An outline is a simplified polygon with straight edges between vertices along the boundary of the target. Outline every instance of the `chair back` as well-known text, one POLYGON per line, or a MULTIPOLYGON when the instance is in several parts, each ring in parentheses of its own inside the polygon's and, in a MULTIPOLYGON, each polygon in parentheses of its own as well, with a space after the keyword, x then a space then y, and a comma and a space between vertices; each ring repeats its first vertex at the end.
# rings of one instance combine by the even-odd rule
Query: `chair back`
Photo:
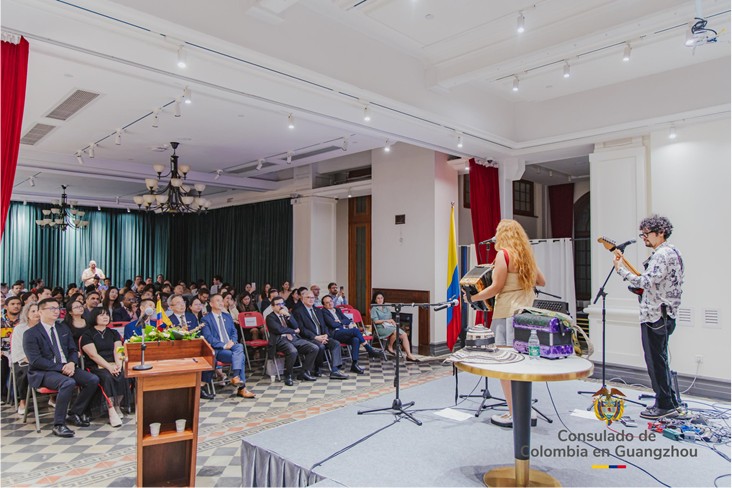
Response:
POLYGON ((130 321, 119 321, 115 322, 110 322, 108 325, 109 328, 113 328, 114 329, 119 333, 122 338, 124 338, 124 329, 126 325, 130 321))
POLYGON ((362 325, 362 317, 358 309, 352 308, 348 308, 346 309, 342 309, 342 313, 347 317, 351 319, 354 323, 361 325, 362 325))
POLYGON ((263 316, 260 312, 252 311, 250 312, 240 312, 238 318, 239 323, 242 329, 249 329, 261 327, 265 326, 265 321, 263 316))
POLYGON ((82 348, 81 341, 82 337, 79 337, 77 347, 78 345, 78 353, 80 364, 80 369, 84 370, 85 368, 85 355, 82 348))

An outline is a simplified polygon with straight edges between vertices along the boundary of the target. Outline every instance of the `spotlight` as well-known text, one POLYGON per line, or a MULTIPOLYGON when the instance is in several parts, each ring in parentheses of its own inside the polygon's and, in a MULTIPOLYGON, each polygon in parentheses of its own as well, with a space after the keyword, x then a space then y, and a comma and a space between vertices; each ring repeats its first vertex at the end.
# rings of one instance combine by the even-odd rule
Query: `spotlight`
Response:
POLYGON ((386 152, 390 152, 391 149, 390 148, 392 144, 388 138, 385 142, 384 151, 386 152))
POLYGON ((177 117, 181 117, 181 102, 180 98, 176 98, 174 104, 174 116, 177 117))
POLYGON ((553 172, 551 169, 548 173, 549 176, 552 177, 553 177, 553 172))
POLYGON ((126 211, 127 209, 127 213, 130 213, 131 212, 129 207, 127 207, 126 211))
POLYGON ((519 12, 519 15, 517 19, 517 33, 522 34, 525 30, 525 18, 522 12, 519 12))
POLYGON ((258 171, 262 169, 264 161, 264 159, 259 159, 258 162, 256 169, 258 171))
POLYGON ((76 158, 79 165, 83 165, 84 163, 82 156, 82 151, 80 148, 75 154, 76 158))
POLYGON ((35 185, 35 180, 33 176, 32 175, 29 179, 29 183, 31 187, 34 187, 35 185))
POLYGON ((518 92, 519 90, 519 80, 518 76, 514 76, 514 78, 512 86, 512 91, 514 92, 518 92))
POLYGON ((184 89, 183 95, 186 104, 191 104, 192 102, 192 97, 190 88, 187 85, 184 89))
POLYGON ((288 116, 288 127, 289 129, 293 129, 295 128, 294 119, 293 115, 290 113, 288 116))
POLYGON ((350 144, 349 137, 347 136, 343 138, 342 145, 342 151, 348 151, 349 145, 350 144))
POLYGON ((563 76, 565 79, 570 77, 570 66, 568 62, 566 61, 565 61, 563 69, 563 76))
POLYGON ((218 180, 221 176, 223 172, 223 170, 219 169, 215 171, 217 172, 216 173, 215 180, 218 180))
POLYGON ((101 211, 101 207, 99 204, 97 207, 98 211, 101 211))
POLYGON ((116 144, 114 145, 121 145, 121 141, 122 129, 120 128, 119 127, 116 131, 114 143, 116 144))
POLYGON ((631 57, 631 51, 632 49, 629 43, 626 43, 623 54, 623 56, 622 60, 625 62, 629 62, 631 57))
POLYGON ((94 143, 90 143, 89 145, 88 154, 90 158, 94 158, 95 156, 95 150, 96 144, 94 143))
POLYGON ((349 188, 347 198, 351 198, 352 196, 351 190, 349 188))
POLYGON ((286 160, 287 164, 291 164, 292 162, 293 153, 292 151, 288 151, 286 160))
POLYGON ((469 164, 466 164, 465 169, 467 171, 469 171, 470 167, 469 168, 469 164))
POLYGON ((182 45, 178 47, 177 56, 177 66, 180 68, 186 68, 187 65, 186 60, 186 53, 183 45, 182 45))
POLYGON ((159 108, 155 108, 152 112, 153 116, 152 123, 152 127, 154 128, 158 128, 159 124, 159 114, 161 109, 159 108))
POLYGON ((119 204, 120 202, 120 198, 121 197, 117 196, 115 202, 116 200, 116 204, 119 204))
POLYGON ((457 146, 458 148, 462 148, 463 146, 463 138, 461 134, 458 134, 457 137, 457 146))
POLYGON ((671 140, 673 140, 677 138, 677 134, 676 129, 674 125, 672 125, 669 129, 668 138, 671 140))
POLYGON ((367 105, 365 106, 364 107, 364 113, 363 120, 366 122, 370 122, 371 120, 370 109, 368 105, 367 105))

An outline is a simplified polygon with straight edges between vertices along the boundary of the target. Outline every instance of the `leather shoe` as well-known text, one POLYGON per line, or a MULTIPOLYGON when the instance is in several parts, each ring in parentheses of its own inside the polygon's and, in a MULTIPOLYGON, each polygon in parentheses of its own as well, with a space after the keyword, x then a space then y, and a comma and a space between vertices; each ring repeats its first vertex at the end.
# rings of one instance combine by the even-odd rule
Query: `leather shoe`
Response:
POLYGON ((88 427, 90 424, 90 422, 83 419, 78 415, 76 414, 69 414, 66 418, 66 422, 75 425, 79 427, 88 427))
POLYGON ((386 355, 384 351, 378 351, 372 348, 373 349, 368 350, 368 354, 369 358, 379 358, 383 360, 386 360, 386 355))
POLYGON ((243 387, 239 389, 238 388, 237 395, 244 398, 254 398, 257 396, 252 392, 251 392, 244 387, 243 387))
POLYGON ((322 376, 322 373, 318 370, 314 370, 311 374, 312 376, 317 378, 322 376))
POLYGON ((350 371, 358 374, 361 375, 365 374, 365 370, 358 365, 359 364, 353 363, 350 369, 350 371))
POLYGON ((91 423, 91 419, 90 416, 85 413, 83 413, 80 417, 83 423, 84 422, 89 424, 91 423))
POLYGON ((292 376, 286 376, 284 379, 284 384, 287 386, 293 386, 294 384, 292 376))
POLYGON ((330 373, 330 379, 337 379, 342 380, 347 379, 350 377, 348 375, 340 371, 334 371, 330 373))
POLYGON ((230 380, 230 384, 237 387, 242 386, 244 385, 239 376, 235 376, 230 380))
POLYGON ((200 393, 200 398, 203 399, 210 400, 215 398, 213 394, 207 392, 205 389, 201 388, 200 393))
POLYGON ((304 381, 316 381, 316 378, 312 376, 307 372, 305 372, 301 375, 300 379, 304 381))
POLYGON ((60 437, 64 437, 68 438, 70 437, 74 437, 75 433, 74 431, 70 429, 65 425, 55 425, 52 430, 53 434, 60 437))

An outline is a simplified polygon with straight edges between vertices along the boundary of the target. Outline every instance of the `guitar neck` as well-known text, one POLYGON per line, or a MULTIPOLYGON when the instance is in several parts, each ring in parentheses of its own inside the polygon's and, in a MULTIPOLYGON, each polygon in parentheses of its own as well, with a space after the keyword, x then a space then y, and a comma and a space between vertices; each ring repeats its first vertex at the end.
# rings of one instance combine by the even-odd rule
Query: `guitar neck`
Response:
POLYGON ((633 274, 637 276, 641 275, 640 274, 636 268, 629 262, 627 260, 624 256, 620 251, 616 251, 616 253, 620 255, 623 265, 633 274))

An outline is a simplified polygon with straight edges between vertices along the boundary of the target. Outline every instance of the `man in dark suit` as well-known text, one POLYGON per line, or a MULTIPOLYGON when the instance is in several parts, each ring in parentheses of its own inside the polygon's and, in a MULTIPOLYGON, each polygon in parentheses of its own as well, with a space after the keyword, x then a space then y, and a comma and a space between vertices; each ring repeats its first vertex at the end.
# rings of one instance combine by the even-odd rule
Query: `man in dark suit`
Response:
POLYGON ((358 327, 354 327, 353 321, 349 318, 339 309, 334 306, 333 299, 329 295, 325 295, 322 300, 324 321, 330 336, 339 342, 351 346, 351 352, 352 360, 351 371, 360 374, 364 374, 364 369, 358 365, 360 344, 364 344, 369 357, 377 357, 385 359, 383 352, 379 353, 366 343, 364 338, 358 327))
POLYGON ((298 321, 302 326, 301 335, 304 339, 308 340, 319 348, 319 353, 315 363, 314 376, 320 376, 320 367, 325 359, 325 350, 330 351, 332 360, 330 376, 331 379, 346 379, 349 377, 338 369, 342 365, 341 348, 341 344, 328 334, 327 330, 321 310, 313 307, 314 299, 314 295, 306 287, 301 296, 302 306, 296 310, 294 313, 298 321))
POLYGON ((301 338, 299 334, 301 330, 300 326, 294 318, 290 316, 282 297, 273 298, 271 304, 273 311, 267 316, 266 323, 269 334, 269 343, 271 349, 285 354, 285 370, 284 383, 288 386, 293 386, 293 368, 298 354, 304 355, 303 364, 304 370, 300 379, 307 381, 316 381, 315 377, 311 376, 309 372, 313 369, 319 350, 314 344, 301 338))
POLYGON ((232 377, 231 382, 237 389, 237 395, 246 398, 254 398, 255 394, 246 389, 245 382, 245 356, 242 343, 235 342, 238 336, 231 316, 224 312, 223 298, 218 293, 210 296, 209 302, 212 312, 203 317, 202 322, 204 326, 202 330, 203 336, 215 351, 217 361, 231 364, 232 377))
POLYGON ((117 322, 127 322, 138 319, 136 315, 132 310, 132 304, 137 301, 137 297, 135 293, 131 291, 129 291, 124 294, 120 305, 113 309, 112 316, 112 321, 117 322))
POLYGON ((40 324, 27 330, 23 337, 23 345, 29 364, 28 378, 29 386, 33 388, 44 387, 58 391, 54 416, 53 434, 62 437, 72 437, 75 433, 65 423, 69 422, 80 427, 86 427, 91 424, 83 415, 99 384, 99 379, 96 375, 77 368, 78 350, 71 333, 66 325, 56 323, 59 313, 59 303, 51 298, 39 301, 40 324), (80 391, 72 407, 68 409, 74 389, 80 386, 80 391))
MULTIPOLYGON (((169 307, 173 313, 169 316, 172 326, 181 327, 188 330, 198 327, 199 323, 197 317, 191 312, 186 310, 186 302, 181 294, 172 295, 168 300, 169 307)), ((202 385, 208 385, 213 375, 213 371, 204 371, 202 374, 202 385)), ((205 399, 214 399, 213 393, 207 391, 202 387, 200 391, 200 398, 205 399)))

